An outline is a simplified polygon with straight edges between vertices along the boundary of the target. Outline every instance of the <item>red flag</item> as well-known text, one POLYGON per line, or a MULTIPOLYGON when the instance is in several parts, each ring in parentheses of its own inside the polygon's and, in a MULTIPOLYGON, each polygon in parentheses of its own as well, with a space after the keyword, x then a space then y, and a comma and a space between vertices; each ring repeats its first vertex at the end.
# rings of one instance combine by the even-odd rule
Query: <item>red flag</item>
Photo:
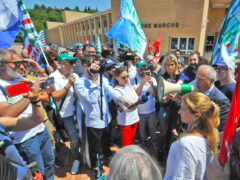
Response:
POLYGON ((88 44, 87 36, 85 36, 85 44, 88 44))
POLYGON ((156 59, 160 59, 160 52, 161 38, 161 31, 160 29, 158 37, 155 42, 153 46, 154 46, 156 50, 155 57, 156 59))
POLYGON ((231 147, 236 130, 238 123, 240 115, 240 73, 238 73, 237 79, 236 83, 232 100, 228 115, 227 120, 225 125, 221 143, 221 147, 219 157, 219 161, 222 166, 224 166, 229 157, 230 153, 231 147))
POLYGON ((152 53, 153 49, 152 44, 150 38, 149 39, 148 48, 148 52, 151 53, 152 53))

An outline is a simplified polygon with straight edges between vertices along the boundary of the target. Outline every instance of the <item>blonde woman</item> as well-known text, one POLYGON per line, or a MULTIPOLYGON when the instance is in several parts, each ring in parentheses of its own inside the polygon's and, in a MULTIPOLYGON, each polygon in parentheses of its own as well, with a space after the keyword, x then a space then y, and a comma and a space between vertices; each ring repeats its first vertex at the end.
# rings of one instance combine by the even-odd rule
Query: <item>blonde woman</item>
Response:
POLYGON ((193 92, 184 96, 179 114, 180 114, 182 122, 187 124, 191 127, 180 137, 180 139, 172 144, 169 153, 166 172, 164 180, 207 180, 206 168, 212 155, 214 155, 217 151, 218 137, 218 133, 217 128, 219 124, 219 107, 210 100, 207 96, 202 93, 198 92, 193 92))

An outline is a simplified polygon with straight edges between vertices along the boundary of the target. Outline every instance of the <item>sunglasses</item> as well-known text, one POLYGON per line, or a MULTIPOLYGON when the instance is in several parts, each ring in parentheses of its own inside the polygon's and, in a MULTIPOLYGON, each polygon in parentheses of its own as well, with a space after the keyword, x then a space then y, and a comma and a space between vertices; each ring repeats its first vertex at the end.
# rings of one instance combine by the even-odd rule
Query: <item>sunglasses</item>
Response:
POLYGON ((48 63, 54 63, 55 61, 59 61, 57 59, 53 59, 48 61, 50 62, 48 63))
POLYGON ((68 60, 67 62, 71 65, 72 65, 76 64, 76 60, 68 60))
POLYGON ((30 64, 30 62, 26 61, 15 61, 13 62, 4 62, 7 63, 12 63, 16 66, 18 67, 22 65, 21 64, 24 66, 29 66, 30 64))

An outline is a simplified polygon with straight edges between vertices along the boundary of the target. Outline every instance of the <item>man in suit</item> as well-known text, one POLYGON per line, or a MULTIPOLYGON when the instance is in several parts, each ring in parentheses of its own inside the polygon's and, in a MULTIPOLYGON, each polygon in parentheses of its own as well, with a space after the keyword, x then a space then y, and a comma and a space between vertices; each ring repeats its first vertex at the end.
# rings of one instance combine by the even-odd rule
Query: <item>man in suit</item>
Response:
POLYGON ((219 128, 218 128, 220 132, 224 130, 225 121, 226 121, 228 113, 230 106, 230 102, 228 98, 218 89, 214 86, 214 83, 216 79, 216 73, 215 69, 211 66, 207 65, 200 65, 198 69, 196 75, 196 82, 198 90, 198 91, 203 93, 206 95, 214 102, 220 107, 220 123, 219 128))

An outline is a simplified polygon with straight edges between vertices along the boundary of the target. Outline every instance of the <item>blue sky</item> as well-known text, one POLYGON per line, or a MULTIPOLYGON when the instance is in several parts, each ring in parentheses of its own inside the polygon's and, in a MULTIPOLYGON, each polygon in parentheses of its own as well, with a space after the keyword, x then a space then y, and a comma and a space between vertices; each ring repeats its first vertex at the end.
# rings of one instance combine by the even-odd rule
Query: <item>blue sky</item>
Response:
POLYGON ((35 4, 39 4, 40 5, 44 4, 46 7, 50 6, 54 8, 55 6, 58 8, 63 8, 68 7, 72 9, 76 6, 80 6, 79 7, 81 11, 84 10, 85 6, 90 6, 91 9, 95 9, 97 7, 99 11, 104 11, 102 10, 110 9, 111 7, 111 0, 24 0, 24 1, 26 8, 31 9, 33 8, 35 4))

